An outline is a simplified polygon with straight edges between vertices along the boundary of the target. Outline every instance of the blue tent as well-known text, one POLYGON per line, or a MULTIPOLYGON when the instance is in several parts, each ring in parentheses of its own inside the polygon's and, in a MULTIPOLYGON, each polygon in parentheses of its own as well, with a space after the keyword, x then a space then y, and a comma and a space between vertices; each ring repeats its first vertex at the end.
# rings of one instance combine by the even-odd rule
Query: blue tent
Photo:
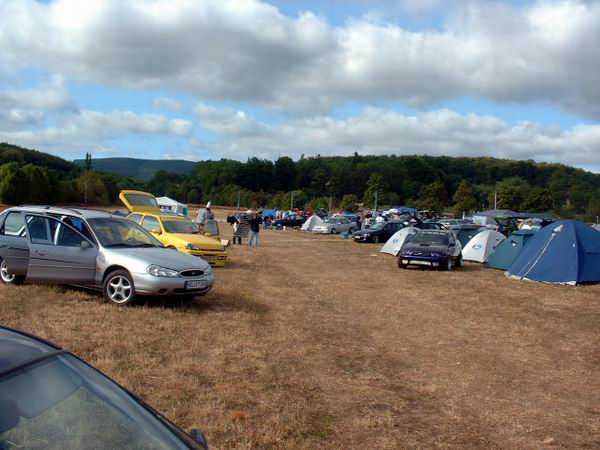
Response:
POLYGON ((507 239, 501 242, 495 250, 489 257, 486 263, 488 267, 505 270, 508 270, 521 251, 524 246, 536 232, 532 230, 518 230, 510 235, 507 239))
POLYGON ((582 222, 570 220, 562 220, 545 227, 532 237, 517 257, 508 271, 511 277, 551 283, 573 284, 596 282, 600 281, 600 233, 582 222))
POLYGON ((269 217, 274 219, 276 217, 277 209, 263 209, 262 213, 262 217, 264 218, 269 217))

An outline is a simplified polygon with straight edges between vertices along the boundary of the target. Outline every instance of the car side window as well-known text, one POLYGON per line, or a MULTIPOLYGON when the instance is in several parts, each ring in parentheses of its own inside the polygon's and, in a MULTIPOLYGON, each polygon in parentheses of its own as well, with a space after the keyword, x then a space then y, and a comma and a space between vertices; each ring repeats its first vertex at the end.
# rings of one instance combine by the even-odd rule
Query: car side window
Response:
POLYGON ((128 218, 138 224, 140 224, 142 216, 141 214, 137 213, 133 213, 129 215, 128 218))
POLYGON ((0 234, 12 236, 17 236, 24 237, 25 233, 25 222, 20 212, 9 212, 2 226, 0 234))
POLYGON ((58 222, 50 218, 37 216, 27 216, 26 218, 27 226, 30 237, 32 243, 36 244, 53 245, 53 239, 57 226, 58 222))
POLYGON ((68 217, 63 218, 63 222, 64 222, 72 227, 92 242, 96 242, 95 241, 92 234, 84 220, 80 218, 67 216, 68 217))
POLYGON ((156 229, 160 229, 160 225, 158 220, 156 217, 150 216, 145 216, 141 224, 143 228, 144 228, 148 231, 151 231, 156 229))
POLYGON ((74 230, 67 226, 63 224, 59 224, 57 234, 56 245, 60 246, 79 247, 84 239, 81 235, 74 230))

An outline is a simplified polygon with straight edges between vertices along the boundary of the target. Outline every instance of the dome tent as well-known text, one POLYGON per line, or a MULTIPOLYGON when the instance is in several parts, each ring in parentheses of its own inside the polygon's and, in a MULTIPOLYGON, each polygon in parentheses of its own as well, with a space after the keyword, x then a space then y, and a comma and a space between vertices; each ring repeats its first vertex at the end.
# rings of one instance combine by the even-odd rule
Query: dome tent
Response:
POLYGON ((513 278, 552 283, 575 285, 600 281, 600 233, 582 222, 571 220, 562 220, 544 228, 535 235, 523 249, 509 269, 507 275, 513 278))
POLYGON ((487 263, 488 267, 505 270, 509 269, 512 264, 519 254, 524 246, 536 232, 532 230, 518 230, 510 235, 508 238, 500 243, 495 250, 489 257, 486 263, 487 263))
POLYGON ((487 229, 476 234, 467 244, 462 251, 462 256, 463 260, 483 263, 487 260, 489 256, 505 238, 504 235, 494 230, 487 229))
POLYGON ((407 238, 409 236, 418 232, 418 230, 414 227, 406 227, 401 229, 392 235, 381 249, 380 252, 390 254, 396 257, 400 251, 402 246, 407 238))
POLYGON ((319 225, 324 222, 323 221, 320 217, 315 214, 313 214, 305 221, 301 228, 302 231, 312 231, 312 230, 315 226, 319 225))

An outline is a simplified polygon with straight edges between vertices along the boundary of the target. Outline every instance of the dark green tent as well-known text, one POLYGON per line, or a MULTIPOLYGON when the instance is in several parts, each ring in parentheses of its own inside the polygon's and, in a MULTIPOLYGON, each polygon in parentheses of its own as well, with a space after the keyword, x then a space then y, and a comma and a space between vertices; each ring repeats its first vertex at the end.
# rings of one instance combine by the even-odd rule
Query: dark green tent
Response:
POLYGON ((508 270, 516 258, 523 247, 527 242, 537 231, 532 230, 519 230, 512 233, 507 239, 500 243, 493 253, 490 256, 487 261, 488 267, 505 270, 508 270))

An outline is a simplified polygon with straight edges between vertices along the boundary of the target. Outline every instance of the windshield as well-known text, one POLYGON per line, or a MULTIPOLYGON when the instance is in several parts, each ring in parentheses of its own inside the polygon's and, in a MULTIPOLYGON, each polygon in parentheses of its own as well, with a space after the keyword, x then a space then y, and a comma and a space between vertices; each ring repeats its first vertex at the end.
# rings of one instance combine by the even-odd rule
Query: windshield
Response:
POLYGON ((147 409, 115 383, 75 357, 68 354, 59 354, 0 376, 0 449, 16 448, 62 450, 123 449, 131 450, 196 449, 200 448, 182 432, 147 409))
POLYGON ((386 222, 378 222, 371 224, 368 229, 377 230, 383 229, 386 224, 386 222))
POLYGON ((159 241, 139 225, 129 219, 107 218, 97 218, 88 220, 89 224, 103 247, 140 247, 147 246, 158 247, 162 246, 159 241))
POLYGON ((163 226, 168 233, 198 234, 199 232, 199 228, 194 222, 186 220, 167 220, 163 219, 162 222, 163 226))
POLYGON ((448 236, 444 233, 424 233, 420 232, 422 233, 417 233, 413 235, 409 238, 411 243, 421 244, 440 245, 448 245, 449 243, 448 236))

